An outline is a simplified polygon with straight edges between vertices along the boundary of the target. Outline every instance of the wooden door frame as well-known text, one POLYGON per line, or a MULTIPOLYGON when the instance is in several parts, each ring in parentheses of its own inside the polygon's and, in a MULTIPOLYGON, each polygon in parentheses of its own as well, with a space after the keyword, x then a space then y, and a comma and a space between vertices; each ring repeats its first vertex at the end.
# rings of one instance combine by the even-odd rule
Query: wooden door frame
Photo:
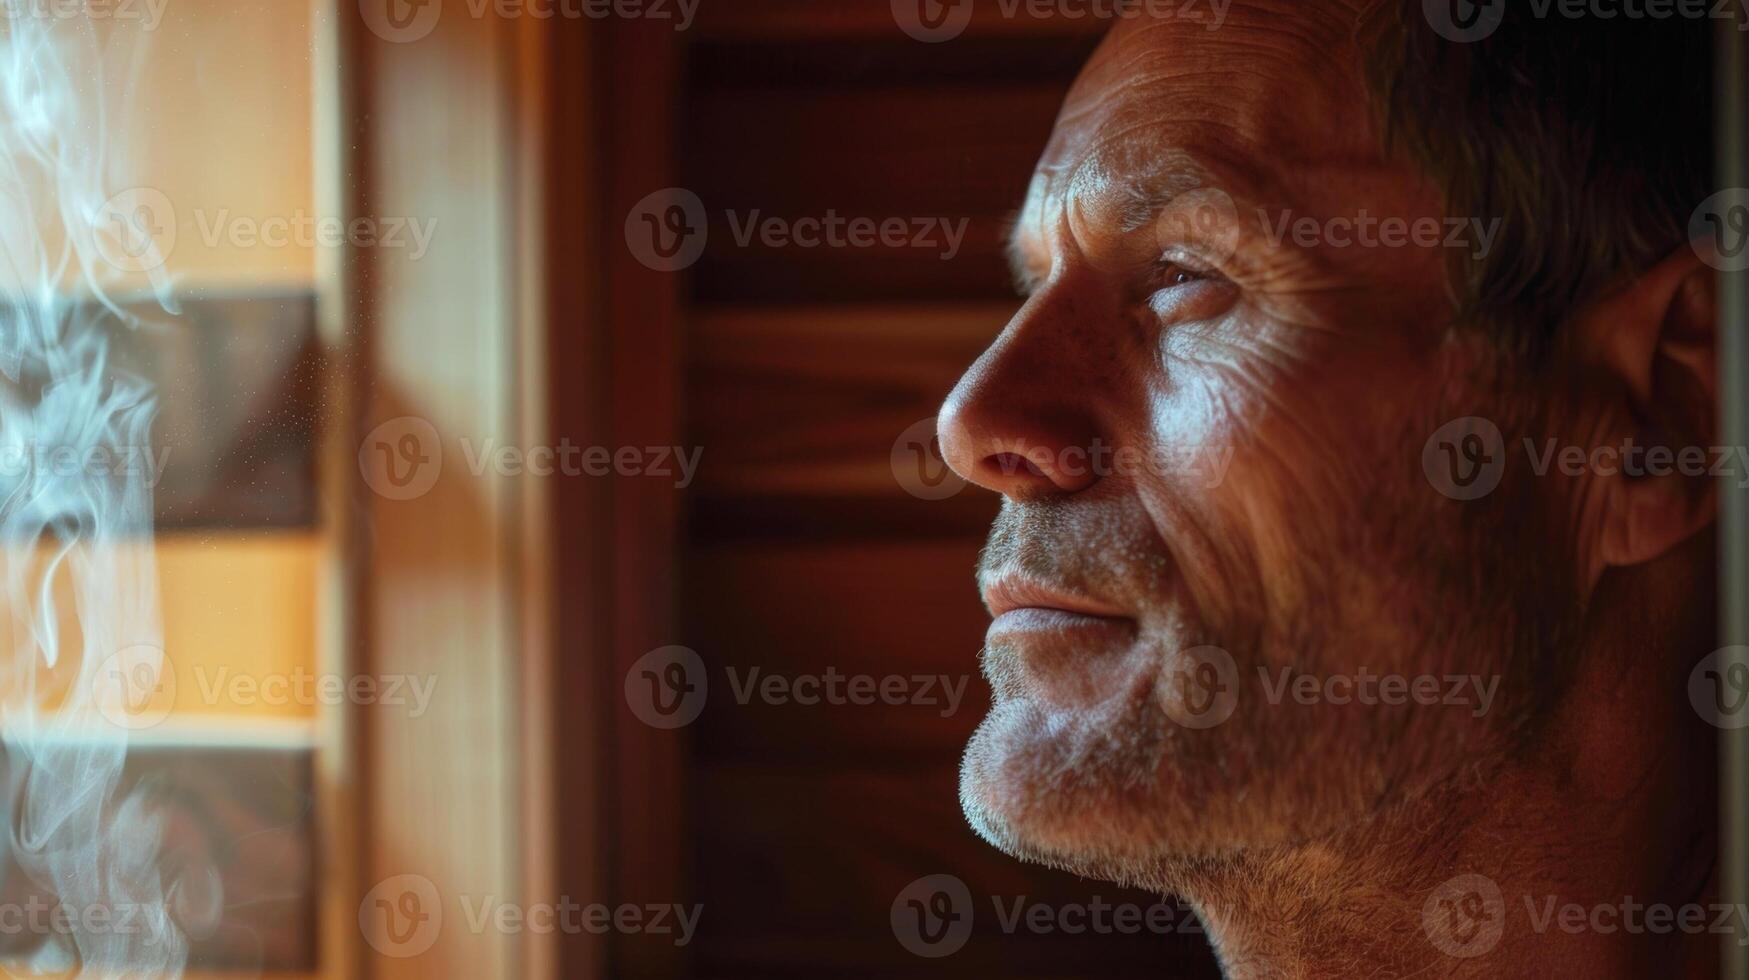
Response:
MULTIPOLYGON (((680 41, 665 23, 635 19, 603 22, 553 21, 549 30, 547 144, 544 206, 547 272, 549 432, 583 446, 680 446, 683 357, 679 277, 642 266, 625 246, 625 217, 643 197, 674 183, 680 41)), ((656 731, 629 710, 623 681, 632 663, 652 649, 675 643, 680 510, 678 493, 647 481, 562 481, 553 486, 553 595, 552 743, 560 763, 554 771, 556 874, 566 887, 612 905, 685 903, 684 731, 656 731)), ((666 978, 685 975, 684 953, 659 936, 561 936, 557 960, 562 977, 666 978)))
POLYGON ((554 488, 549 480, 468 473, 450 435, 496 436, 503 444, 548 444, 548 82, 546 21, 468 17, 458 5, 422 40, 398 44, 372 34, 355 0, 312 0, 319 14, 319 73, 321 202, 346 217, 422 216, 439 222, 430 257, 420 264, 378 251, 348 248, 322 278, 332 370, 324 483, 331 500, 329 533, 337 541, 324 617, 325 661, 346 673, 427 675, 439 679, 431 715, 419 720, 354 708, 336 713, 324 727, 334 762, 323 766, 323 968, 340 977, 594 976, 559 971, 560 934, 468 929, 455 902, 458 895, 486 896, 525 907, 580 896, 557 857, 563 788, 554 778, 554 759, 563 760, 569 781, 590 782, 594 768, 555 742, 552 580, 554 488), (452 455, 431 494, 412 501, 385 500, 366 487, 356 458, 363 439, 378 423, 411 413, 433 421, 452 455), (363 941, 358 903, 377 881, 408 872, 432 879, 444 900, 445 924, 431 951, 403 959, 381 955, 363 941))

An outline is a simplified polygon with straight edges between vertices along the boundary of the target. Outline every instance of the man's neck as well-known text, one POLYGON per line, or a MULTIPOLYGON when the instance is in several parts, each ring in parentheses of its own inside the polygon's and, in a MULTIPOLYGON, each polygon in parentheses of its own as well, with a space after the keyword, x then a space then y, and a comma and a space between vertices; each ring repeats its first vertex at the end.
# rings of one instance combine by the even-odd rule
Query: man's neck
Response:
POLYGON ((1677 677, 1643 664, 1612 675, 1594 660, 1533 750, 1484 778, 1480 775, 1341 837, 1238 862, 1183 889, 1202 917, 1230 978, 1305 978, 1368 975, 1464 977, 1641 976, 1655 966, 1662 975, 1716 975, 1717 924, 1749 925, 1749 912, 1721 913, 1710 877, 1716 847, 1712 732, 1688 706, 1677 677))

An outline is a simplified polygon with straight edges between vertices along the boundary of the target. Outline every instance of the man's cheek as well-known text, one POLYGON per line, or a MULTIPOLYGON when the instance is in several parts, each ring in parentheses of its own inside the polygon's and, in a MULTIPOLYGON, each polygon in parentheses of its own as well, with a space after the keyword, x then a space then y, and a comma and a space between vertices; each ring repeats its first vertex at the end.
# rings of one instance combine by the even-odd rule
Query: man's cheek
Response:
POLYGON ((1160 444, 1173 459, 1156 491, 1174 498, 1176 511, 1196 523, 1207 552, 1200 569, 1187 569, 1220 605, 1234 604, 1231 613, 1249 618, 1288 612, 1310 599, 1319 568, 1327 568, 1346 532, 1365 516, 1356 512, 1359 502, 1373 498, 1365 484, 1375 475, 1379 465, 1356 457, 1369 442, 1283 392, 1271 400, 1250 397, 1225 401, 1249 411, 1205 411, 1196 442, 1160 444))

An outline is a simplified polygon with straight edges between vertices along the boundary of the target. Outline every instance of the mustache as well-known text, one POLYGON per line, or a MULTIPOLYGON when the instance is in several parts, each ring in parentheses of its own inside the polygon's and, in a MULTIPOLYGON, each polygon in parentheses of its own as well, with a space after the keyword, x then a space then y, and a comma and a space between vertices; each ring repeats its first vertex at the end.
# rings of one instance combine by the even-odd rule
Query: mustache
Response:
POLYGON ((980 556, 977 577, 981 591, 1000 579, 1014 577, 1034 580, 1141 611, 1167 592, 1177 565, 1147 514, 1133 498, 1116 496, 1100 500, 1072 498, 1018 502, 1005 499, 980 556))

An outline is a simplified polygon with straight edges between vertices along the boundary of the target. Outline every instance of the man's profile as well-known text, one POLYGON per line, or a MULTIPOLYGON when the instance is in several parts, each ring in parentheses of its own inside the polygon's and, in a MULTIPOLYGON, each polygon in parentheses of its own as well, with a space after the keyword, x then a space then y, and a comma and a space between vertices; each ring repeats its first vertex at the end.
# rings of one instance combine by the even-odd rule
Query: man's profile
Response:
POLYGON ((1197 908, 1229 976, 1629 976, 1710 972, 1718 933, 1678 921, 1714 900, 1713 728, 1690 701, 1689 676, 1714 647, 1714 478, 1673 462, 1714 446, 1714 267, 1690 239, 1695 208, 1712 194, 1707 19, 1578 20, 1514 5, 1491 24, 1440 22, 1423 2, 1236 2, 1218 31, 1185 17, 1120 20, 1071 92, 1014 228, 1012 253, 1026 303, 951 394, 939 421, 943 455, 960 475, 1004 496, 978 579, 993 618, 982 659, 995 701, 964 757, 960 795, 967 817, 987 840, 1021 858, 1184 896, 1197 908))

